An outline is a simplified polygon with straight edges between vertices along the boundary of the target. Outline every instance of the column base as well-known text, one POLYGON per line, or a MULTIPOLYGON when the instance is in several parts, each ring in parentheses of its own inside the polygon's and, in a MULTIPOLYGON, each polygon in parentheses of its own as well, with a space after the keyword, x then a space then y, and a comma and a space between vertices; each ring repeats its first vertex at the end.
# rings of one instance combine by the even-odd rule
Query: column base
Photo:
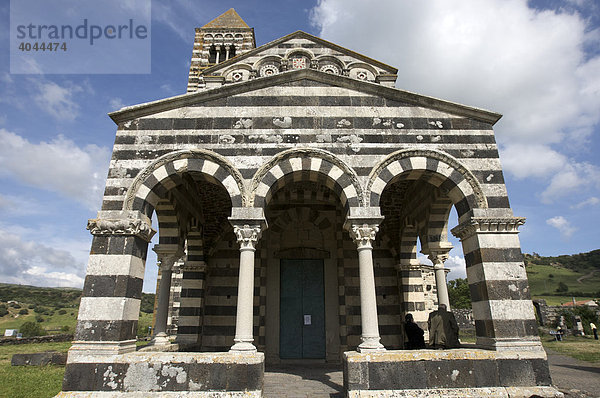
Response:
POLYGON ((384 351, 386 350, 384 346, 380 343, 380 338, 381 337, 378 336, 374 337, 361 337, 362 341, 362 343, 357 347, 357 351, 359 352, 380 351, 384 351))
POLYGON ((179 344, 174 344, 170 341, 169 337, 166 333, 162 332, 154 336, 148 345, 140 349, 140 351, 156 351, 173 352, 179 350, 179 344))
POLYGON ((235 353, 236 352, 245 352, 243 353, 252 352, 257 352, 257 348, 250 342, 254 340, 248 341, 239 341, 235 340, 235 344, 231 347, 229 352, 235 353))
POLYGON ((74 341, 68 352, 68 362, 73 361, 78 361, 80 357, 95 356, 111 356, 124 354, 136 351, 136 340, 128 340, 124 341, 74 341))
POLYGON ((492 338, 488 337, 477 337, 476 342, 477 346, 485 349, 489 349, 497 351, 520 351, 546 353, 539 338, 533 336, 529 339, 492 338))

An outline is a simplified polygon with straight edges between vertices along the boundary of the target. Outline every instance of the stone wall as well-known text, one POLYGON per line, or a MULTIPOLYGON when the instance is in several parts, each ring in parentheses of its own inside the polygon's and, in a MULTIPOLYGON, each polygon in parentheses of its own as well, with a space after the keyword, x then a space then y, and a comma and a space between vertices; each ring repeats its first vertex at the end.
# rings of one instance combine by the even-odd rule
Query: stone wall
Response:
POLYGON ((455 316, 458 325, 460 330, 469 329, 475 329, 475 322, 473 317, 473 313, 472 309, 452 309, 452 311, 455 316))
POLYGON ((18 339, 14 337, 0 337, 0 346, 7 345, 24 344, 35 343, 58 342, 73 341, 73 334, 57 334, 59 335, 54 335, 40 336, 25 338, 18 339))

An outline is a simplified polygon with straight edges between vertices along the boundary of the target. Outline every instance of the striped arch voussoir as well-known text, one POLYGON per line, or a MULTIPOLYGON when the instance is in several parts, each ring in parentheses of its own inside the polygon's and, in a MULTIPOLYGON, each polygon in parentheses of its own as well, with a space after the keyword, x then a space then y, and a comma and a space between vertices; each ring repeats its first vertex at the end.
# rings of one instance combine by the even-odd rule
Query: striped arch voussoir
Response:
POLYGON ((367 196, 371 202, 367 205, 372 207, 379 206, 381 195, 388 184, 396 177, 404 173, 408 179, 417 179, 424 175, 429 175, 429 182, 443 189, 448 192, 448 196, 457 207, 460 213, 464 213, 469 208, 487 208, 488 206, 486 198, 475 176, 456 159, 445 153, 433 150, 426 150, 414 149, 412 150, 402 150, 392 153, 373 169, 369 177, 367 188, 367 196))
POLYGON ((362 189, 355 172, 341 160, 329 152, 311 148, 302 148, 281 152, 260 168, 252 179, 250 199, 251 205, 255 207, 264 207, 268 203, 273 192, 288 182, 300 179, 321 182, 336 192, 342 200, 342 204, 347 208, 352 207, 360 207, 364 205, 364 197, 362 189))
POLYGON ((188 172, 201 174, 206 180, 223 186, 229 194, 233 207, 241 207, 247 200, 247 195, 244 186, 243 179, 239 171, 223 157, 212 152, 198 149, 199 150, 186 150, 173 152, 165 155, 156 160, 137 175, 127 193, 123 208, 125 210, 138 210, 145 211, 148 204, 154 209, 163 193, 177 185, 181 178, 182 174, 188 172))

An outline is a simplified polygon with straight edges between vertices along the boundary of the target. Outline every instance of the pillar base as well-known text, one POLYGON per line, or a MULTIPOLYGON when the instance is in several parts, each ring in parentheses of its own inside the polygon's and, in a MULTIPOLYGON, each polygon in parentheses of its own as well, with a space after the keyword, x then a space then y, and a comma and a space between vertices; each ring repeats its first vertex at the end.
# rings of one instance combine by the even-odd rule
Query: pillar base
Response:
POLYGON ((75 360, 81 357, 94 356, 111 356, 124 354, 136 351, 136 340, 127 340, 125 341, 74 341, 68 352, 68 361, 75 360))
POLYGON ((360 352, 383 351, 386 351, 385 347, 380 343, 380 337, 378 336, 376 337, 362 337, 362 343, 357 347, 357 351, 360 352))
POLYGON ((238 352, 248 352, 252 353, 253 352, 257 352, 257 348, 250 342, 244 341, 238 341, 231 347, 229 352, 233 353, 238 352))

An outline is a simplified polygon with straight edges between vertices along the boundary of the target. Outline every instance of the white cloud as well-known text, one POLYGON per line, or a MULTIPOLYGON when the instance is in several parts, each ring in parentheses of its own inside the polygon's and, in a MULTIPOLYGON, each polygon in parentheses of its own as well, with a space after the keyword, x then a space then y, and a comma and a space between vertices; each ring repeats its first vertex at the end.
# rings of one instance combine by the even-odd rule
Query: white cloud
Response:
POLYGON ((445 267, 451 269, 447 277, 448 280, 453 280, 459 278, 466 278, 466 263, 463 256, 452 256, 451 254, 444 264, 445 267))
POLYGON ((73 84, 68 84, 62 86, 54 82, 45 80, 39 81, 31 80, 35 88, 35 92, 32 98, 39 108, 58 120, 65 121, 72 121, 78 116, 79 110, 79 105, 74 98, 75 95, 84 91, 83 87, 73 84))
POLYGON ((600 188, 600 167, 587 163, 571 162, 563 167, 560 171, 553 175, 547 188, 541 194, 542 201, 545 203, 551 203, 558 198, 571 195, 582 188, 600 188))
POLYGON ((576 158, 577 150, 587 151, 586 145, 600 120, 600 55, 585 53, 585 48, 599 48, 600 34, 589 27, 589 21, 573 10, 542 11, 529 8, 527 0, 453 0, 411 1, 385 0, 374 2, 355 0, 321 0, 312 12, 312 21, 320 30, 322 37, 399 68, 397 87, 471 105, 485 107, 505 114, 495 128, 498 142, 503 149, 503 161, 508 172, 520 178, 544 178, 549 185, 545 198, 556 196, 558 187, 565 186, 566 172, 586 169, 588 174, 596 174, 576 158))
POLYGON ((109 148, 92 145, 80 147, 72 141, 60 135, 51 141, 47 142, 34 143, 16 134, 0 128, 0 140, 3 144, 0 148, 0 175, 8 176, 34 187, 54 192, 82 203, 90 210, 97 210, 101 199, 110 153, 109 148))
POLYGON ((124 107, 125 105, 122 99, 118 97, 114 98, 109 101, 109 105, 112 110, 118 110, 124 107))
POLYGON ((53 248, 37 242, 23 240, 19 235, 0 229, 0 279, 6 283, 28 284, 38 286, 75 287, 82 288, 85 265, 76 259, 67 251, 53 248))
POLYGON ((571 206, 571 208, 575 209, 579 209, 590 206, 594 206, 600 204, 600 199, 596 197, 591 197, 586 200, 571 206))
POLYGON ((568 220, 561 216, 556 216, 546 220, 547 224, 559 230, 562 236, 566 239, 570 239, 573 234, 577 228, 573 227, 568 220))

